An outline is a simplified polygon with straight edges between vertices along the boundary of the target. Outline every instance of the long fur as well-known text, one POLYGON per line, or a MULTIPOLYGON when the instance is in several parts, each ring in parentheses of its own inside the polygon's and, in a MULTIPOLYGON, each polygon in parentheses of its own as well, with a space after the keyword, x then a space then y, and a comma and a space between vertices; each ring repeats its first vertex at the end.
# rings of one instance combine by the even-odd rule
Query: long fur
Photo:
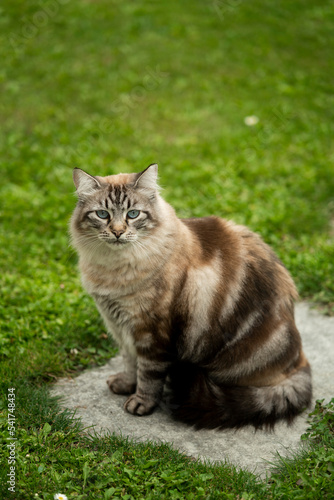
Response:
POLYGON ((272 428, 277 421, 285 420, 289 423, 310 404, 312 391, 310 368, 302 349, 300 336, 294 321, 294 301, 297 297, 295 286, 287 270, 271 249, 260 238, 245 227, 217 217, 180 220, 170 205, 161 198, 157 183, 157 166, 153 165, 138 174, 122 174, 104 177, 94 177, 77 168, 73 173, 79 200, 71 220, 72 242, 78 252, 83 285, 93 297, 109 331, 119 345, 124 357, 125 371, 108 379, 109 389, 118 394, 131 394, 125 403, 125 409, 135 415, 149 414, 161 400, 164 384, 167 379, 171 390, 170 407, 175 418, 200 428, 222 428, 250 425, 272 428))
POLYGON ((179 364, 174 366, 170 374, 169 387, 169 395, 166 403, 174 418, 195 426, 198 429, 205 428, 212 429, 239 428, 251 424, 257 429, 263 429, 272 430, 278 421, 285 420, 290 425, 301 410, 308 407, 311 389, 310 382, 310 366, 302 368, 278 385, 261 387, 226 385, 218 385, 212 382, 205 371, 193 366, 179 364))

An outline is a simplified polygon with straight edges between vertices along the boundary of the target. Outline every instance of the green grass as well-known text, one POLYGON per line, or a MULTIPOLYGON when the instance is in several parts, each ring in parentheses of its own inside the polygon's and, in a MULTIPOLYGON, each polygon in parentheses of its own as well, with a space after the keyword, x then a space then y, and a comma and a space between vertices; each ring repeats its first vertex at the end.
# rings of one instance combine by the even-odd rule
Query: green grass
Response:
MULTIPOLYGON (((118 478, 101 487, 102 494, 114 499, 124 494, 148 498, 152 483, 162 499, 165 486, 181 498, 196 491, 219 498, 271 498, 299 498, 307 487, 291 473, 293 467, 301 474, 308 466, 307 458, 296 459, 280 477, 291 477, 287 491, 256 480, 252 475, 224 466, 215 468, 194 463, 168 449, 149 444, 136 446, 116 437, 87 440, 78 427, 70 428, 71 415, 60 414, 47 395, 46 384, 65 374, 74 375, 92 364, 102 364, 117 351, 109 341, 92 300, 82 291, 76 266, 77 258, 68 245, 67 224, 75 203, 71 169, 78 166, 95 175, 140 170, 158 161, 163 194, 181 217, 217 214, 248 225, 271 244, 295 278, 301 297, 317 303, 328 313, 334 313, 334 191, 333 146, 334 113, 332 85, 334 8, 329 0, 284 2, 269 5, 262 0, 241 1, 123 2, 112 0, 3 1, 0 10, 1 101, 0 168, 1 175, 0 230, 1 328, 0 337, 2 413, 5 417, 7 387, 15 387, 18 395, 20 463, 18 500, 32 497, 37 491, 42 499, 51 498, 58 487, 66 488, 73 475, 73 488, 62 492, 78 493, 77 498, 96 498, 97 483, 108 479, 110 470, 121 470, 118 478), (256 114, 260 121, 252 127, 245 126, 244 117, 256 114), (144 477, 123 471, 126 455, 130 471, 143 471, 144 477), (129 491, 129 482, 143 489, 129 491), (172 480, 165 480, 168 469, 173 471, 172 480), (145 460, 160 460, 144 468, 145 460), (76 450, 73 460, 68 450, 76 450)), ((326 487, 320 481, 311 498, 326 498, 326 487)), ((333 449, 332 440, 321 463, 325 463, 333 449)))
POLYGON ((327 498, 329 499, 334 497, 334 484, 333 480, 334 466, 334 397, 329 403, 325 404, 324 401, 317 401, 314 411, 309 415, 309 426, 308 431, 301 437, 308 445, 303 451, 292 457, 281 457, 273 471, 271 479, 272 494, 274 498, 316 499, 327 498))

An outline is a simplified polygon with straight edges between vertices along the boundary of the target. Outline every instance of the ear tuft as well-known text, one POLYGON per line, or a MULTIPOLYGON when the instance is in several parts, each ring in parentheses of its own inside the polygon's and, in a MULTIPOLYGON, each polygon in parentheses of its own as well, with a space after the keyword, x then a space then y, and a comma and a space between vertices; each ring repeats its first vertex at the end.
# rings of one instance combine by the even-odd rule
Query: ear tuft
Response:
POLYGON ((96 190, 101 188, 101 185, 97 179, 79 168, 75 168, 73 171, 73 180, 79 196, 89 195, 95 192, 96 190))
POLYGON ((157 191, 159 188, 157 184, 158 172, 158 165, 156 164, 150 164, 143 172, 139 173, 135 184, 134 187, 140 189, 157 191))

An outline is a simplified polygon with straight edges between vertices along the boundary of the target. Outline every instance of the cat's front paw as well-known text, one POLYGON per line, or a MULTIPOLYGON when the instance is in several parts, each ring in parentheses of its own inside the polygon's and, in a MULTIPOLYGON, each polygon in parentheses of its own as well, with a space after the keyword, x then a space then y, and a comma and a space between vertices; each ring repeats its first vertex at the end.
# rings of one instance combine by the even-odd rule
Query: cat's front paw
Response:
POLYGON ((126 372, 122 372, 117 374, 109 376, 106 382, 110 390, 116 394, 130 394, 134 392, 136 388, 136 384, 126 372))
POLYGON ((146 397, 140 396, 136 394, 132 394, 127 400, 124 405, 125 410, 131 414, 141 416, 151 414, 157 403, 153 400, 146 397))

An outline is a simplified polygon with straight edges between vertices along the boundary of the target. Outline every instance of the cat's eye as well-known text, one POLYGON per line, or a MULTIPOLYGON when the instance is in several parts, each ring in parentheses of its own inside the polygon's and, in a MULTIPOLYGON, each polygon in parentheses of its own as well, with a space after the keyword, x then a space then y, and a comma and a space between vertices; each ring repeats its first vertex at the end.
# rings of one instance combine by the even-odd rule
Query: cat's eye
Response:
POLYGON ((138 217, 140 213, 140 211, 138 210, 130 210, 127 214, 127 215, 130 219, 134 219, 138 217))
POLYGON ((103 219, 105 219, 109 218, 109 212, 105 210, 98 210, 97 212, 96 210, 96 214, 99 218, 103 219))

